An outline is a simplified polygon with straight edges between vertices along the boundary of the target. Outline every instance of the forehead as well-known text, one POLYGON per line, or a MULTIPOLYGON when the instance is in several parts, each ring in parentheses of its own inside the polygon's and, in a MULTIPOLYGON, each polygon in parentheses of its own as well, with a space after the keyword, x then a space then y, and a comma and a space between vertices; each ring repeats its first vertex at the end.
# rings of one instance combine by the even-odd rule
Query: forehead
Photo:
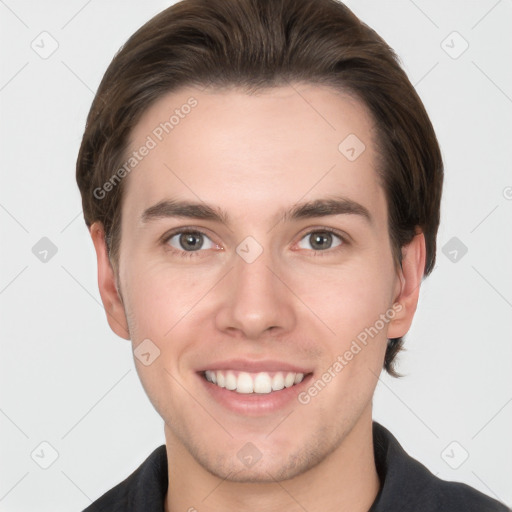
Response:
POLYGON ((140 212, 164 199, 177 198, 217 204, 242 216, 257 212, 260 217, 285 205, 335 194, 340 194, 364 204, 370 209, 385 208, 385 201, 376 170, 375 133, 372 119, 367 110, 358 100, 323 86, 296 84, 266 90, 253 94, 236 89, 207 89, 185 88, 162 97, 145 112, 131 134, 128 156, 133 152, 137 153, 137 161, 125 184, 125 204, 130 203, 130 210, 140 212))

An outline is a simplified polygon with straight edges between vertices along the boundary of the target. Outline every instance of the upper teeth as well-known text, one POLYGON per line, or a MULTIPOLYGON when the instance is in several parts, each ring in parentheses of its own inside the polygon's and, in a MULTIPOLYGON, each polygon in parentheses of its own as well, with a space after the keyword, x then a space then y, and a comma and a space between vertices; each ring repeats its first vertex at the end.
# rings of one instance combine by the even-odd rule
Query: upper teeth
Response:
POLYGON ((253 373, 215 370, 217 371, 206 370, 205 375, 206 379, 220 387, 240 393, 248 394, 251 393, 268 393, 281 390, 285 387, 290 387, 301 382, 304 377, 304 373, 284 372, 275 372, 272 377, 268 372, 253 373))

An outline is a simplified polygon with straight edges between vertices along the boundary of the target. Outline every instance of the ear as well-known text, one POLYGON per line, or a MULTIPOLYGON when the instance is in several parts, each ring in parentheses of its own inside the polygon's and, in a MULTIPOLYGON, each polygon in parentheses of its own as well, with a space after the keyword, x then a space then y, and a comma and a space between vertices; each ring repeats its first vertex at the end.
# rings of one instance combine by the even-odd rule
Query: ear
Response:
POLYGON ((410 328, 417 306, 421 282, 424 274, 426 255, 425 238, 422 232, 416 234, 410 243, 402 248, 402 265, 398 272, 398 277, 399 281, 394 301, 396 314, 393 319, 389 324, 387 338, 398 338, 404 336, 410 328))
POLYGON ((115 273, 109 260, 105 237, 105 233, 101 222, 95 222, 90 228, 90 232, 95 249, 97 258, 98 274, 98 283, 100 294, 102 300, 109 324, 114 333, 125 339, 130 339, 127 321, 123 304, 118 290, 115 273))

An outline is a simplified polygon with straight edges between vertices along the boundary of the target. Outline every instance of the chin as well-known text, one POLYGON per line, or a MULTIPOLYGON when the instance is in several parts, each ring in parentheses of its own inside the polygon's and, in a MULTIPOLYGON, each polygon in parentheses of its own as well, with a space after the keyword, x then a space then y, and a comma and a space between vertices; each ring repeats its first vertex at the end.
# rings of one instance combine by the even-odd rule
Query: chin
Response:
POLYGON ((240 483, 274 483, 291 479, 306 472, 314 467, 328 456, 332 447, 326 443, 320 446, 316 440, 309 443, 297 440, 292 451, 281 446, 268 446, 260 452, 251 442, 244 443, 242 448, 230 448, 232 455, 228 455, 226 452, 205 454, 205 451, 199 452, 191 447, 191 451, 197 463, 210 473, 223 480, 240 483))

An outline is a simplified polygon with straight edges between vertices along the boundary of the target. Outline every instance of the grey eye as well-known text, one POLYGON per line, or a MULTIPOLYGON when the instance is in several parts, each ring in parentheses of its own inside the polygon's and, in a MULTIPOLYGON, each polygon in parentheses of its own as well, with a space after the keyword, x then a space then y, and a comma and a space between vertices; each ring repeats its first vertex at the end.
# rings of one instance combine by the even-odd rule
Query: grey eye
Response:
POLYGON ((341 245, 342 241, 340 237, 329 231, 325 231, 317 230, 309 233, 301 239, 299 243, 299 247, 303 249, 312 249, 316 251, 320 251, 330 249, 337 246, 341 245))
POLYGON ((181 250, 189 252, 198 251, 201 249, 208 249, 212 248, 214 244, 207 236, 200 232, 182 232, 174 235, 169 239, 168 243, 177 250, 181 250))

